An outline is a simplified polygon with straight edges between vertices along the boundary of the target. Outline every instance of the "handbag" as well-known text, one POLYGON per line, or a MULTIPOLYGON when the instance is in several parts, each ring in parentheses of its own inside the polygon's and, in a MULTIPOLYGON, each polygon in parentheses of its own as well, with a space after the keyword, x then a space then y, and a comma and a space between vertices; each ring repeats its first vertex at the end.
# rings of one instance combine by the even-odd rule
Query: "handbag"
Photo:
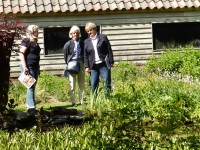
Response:
POLYGON ((69 61, 66 69, 69 73, 76 74, 78 74, 80 70, 80 62, 74 60, 70 60, 72 61, 69 61))

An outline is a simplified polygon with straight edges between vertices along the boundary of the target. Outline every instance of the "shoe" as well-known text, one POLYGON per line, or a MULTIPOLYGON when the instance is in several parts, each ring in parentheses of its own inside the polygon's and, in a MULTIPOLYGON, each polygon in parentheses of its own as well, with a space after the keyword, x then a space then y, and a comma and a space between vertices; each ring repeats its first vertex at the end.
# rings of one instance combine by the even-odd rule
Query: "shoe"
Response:
POLYGON ((27 111, 30 116, 34 116, 38 115, 39 111, 34 108, 29 108, 27 111))

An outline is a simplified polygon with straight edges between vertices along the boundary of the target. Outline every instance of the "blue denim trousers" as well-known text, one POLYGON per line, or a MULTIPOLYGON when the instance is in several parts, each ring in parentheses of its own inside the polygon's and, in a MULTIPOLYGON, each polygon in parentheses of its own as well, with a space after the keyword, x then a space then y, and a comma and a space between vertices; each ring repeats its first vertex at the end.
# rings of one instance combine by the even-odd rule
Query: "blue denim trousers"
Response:
POLYGON ((103 83, 104 88, 106 93, 110 91, 111 89, 111 85, 110 72, 105 62, 104 62, 100 64, 94 64, 91 70, 90 78, 90 82, 92 90, 93 95, 95 92, 96 91, 97 91, 99 84, 99 77, 100 77, 103 83))
MULTIPOLYGON (((39 69, 38 68, 30 67, 30 66, 28 67, 29 73, 32 77, 36 79, 36 82, 32 85, 34 86, 31 86, 28 90, 27 88, 26 99, 26 105, 27 109, 31 108, 35 108, 36 107, 35 100, 35 88, 37 81, 39 73, 39 69)), ((22 64, 20 64, 21 73, 24 73, 24 68, 22 64)))

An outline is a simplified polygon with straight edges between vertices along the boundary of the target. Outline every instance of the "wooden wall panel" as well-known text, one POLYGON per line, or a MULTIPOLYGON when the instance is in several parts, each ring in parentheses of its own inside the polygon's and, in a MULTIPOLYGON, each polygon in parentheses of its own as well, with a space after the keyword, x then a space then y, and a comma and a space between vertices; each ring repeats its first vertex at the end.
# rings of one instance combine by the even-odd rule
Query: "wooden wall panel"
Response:
POLYGON ((146 61, 148 58, 152 53, 152 33, 151 24, 117 24, 115 25, 102 25, 101 29, 103 34, 107 35, 112 47, 115 60, 116 61, 124 60, 136 62, 134 63, 140 63, 146 61))
MULTIPOLYGON (((102 33, 107 35, 110 41, 113 51, 115 61, 118 62, 122 60, 131 61, 135 62, 136 63, 145 63, 145 62, 151 54, 152 52, 152 34, 151 25, 149 24, 128 24, 122 25, 124 24, 118 25, 102 25, 101 27, 101 31, 102 33)), ((41 54, 40 69, 56 75, 62 75, 66 65, 64 61, 64 57, 61 53, 61 55, 49 55, 45 56, 44 53, 44 48, 43 29, 40 29, 40 32, 38 42, 41 48, 41 54)), ((17 53, 13 53, 12 55, 10 64, 11 68, 11 77, 19 76, 20 72, 19 64, 20 62, 17 53)), ((17 43, 20 44, 19 40, 17 43)))
MULTIPOLYGON (((38 41, 42 49, 41 54, 41 68, 53 74, 62 74, 64 70, 66 65, 65 66, 63 55, 52 55, 44 56, 44 49, 43 28, 50 27, 70 27, 73 25, 84 26, 87 22, 91 21, 95 23, 99 26, 101 26, 101 32, 107 35, 111 43, 116 63, 122 60, 132 61, 138 64, 145 64, 146 60, 154 53, 152 47, 153 47, 152 38, 152 23, 165 23, 188 22, 200 22, 200 15, 199 11, 195 11, 187 12, 183 11, 179 12, 174 11, 170 12, 161 12, 152 12, 151 13, 145 12, 124 13, 108 14, 107 13, 99 15, 97 14, 73 15, 62 14, 57 13, 56 15, 47 14, 41 15, 35 14, 31 15, 18 16, 18 19, 22 20, 24 25, 34 24, 36 23, 40 28, 39 40, 38 41)), ((16 78, 19 74, 19 61, 16 53, 12 53, 11 62, 11 76, 16 78)))

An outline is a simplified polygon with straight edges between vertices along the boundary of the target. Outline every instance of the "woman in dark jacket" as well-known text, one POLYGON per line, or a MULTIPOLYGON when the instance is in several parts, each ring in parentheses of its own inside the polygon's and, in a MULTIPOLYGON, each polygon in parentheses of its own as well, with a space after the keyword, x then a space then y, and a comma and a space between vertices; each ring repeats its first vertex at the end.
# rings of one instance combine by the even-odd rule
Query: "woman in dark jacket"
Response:
POLYGON ((64 58, 67 65, 68 65, 68 62, 74 60, 80 62, 80 70, 78 74, 69 73, 69 76, 68 76, 70 84, 70 97, 72 104, 72 106, 76 106, 75 93, 76 86, 76 82, 78 82, 79 92, 79 100, 80 104, 83 104, 84 92, 84 81, 85 77, 84 62, 83 63, 84 56, 83 58, 84 50, 84 44, 82 40, 81 42, 80 36, 81 38, 80 28, 77 26, 72 26, 69 33, 69 37, 71 38, 64 46, 64 58))
POLYGON ((85 71, 90 73, 90 81, 93 93, 98 90, 97 89, 99 84, 99 78, 100 76, 102 80, 105 81, 106 89, 107 92, 111 90, 111 74, 110 70, 114 63, 113 54, 110 43, 106 35, 102 34, 98 34, 97 31, 96 25, 93 23, 90 22, 86 24, 85 29, 89 36, 84 42, 84 57, 85 67, 85 71))

